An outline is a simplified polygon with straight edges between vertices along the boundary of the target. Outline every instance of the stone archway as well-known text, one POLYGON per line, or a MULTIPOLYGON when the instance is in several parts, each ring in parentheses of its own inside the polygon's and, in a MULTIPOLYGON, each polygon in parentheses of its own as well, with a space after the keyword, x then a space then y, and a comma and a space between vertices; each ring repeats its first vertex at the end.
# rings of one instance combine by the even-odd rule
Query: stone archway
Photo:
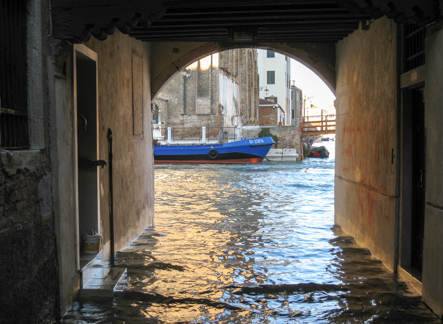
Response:
POLYGON ((335 95, 335 44, 331 43, 263 43, 256 42, 252 43, 237 43, 233 42, 225 43, 182 43, 178 42, 170 43, 162 43, 151 43, 152 56, 151 59, 151 97, 153 98, 175 73, 195 61, 208 55, 231 49, 240 48, 252 48, 271 49, 295 59, 308 67, 312 70, 321 78, 335 95))

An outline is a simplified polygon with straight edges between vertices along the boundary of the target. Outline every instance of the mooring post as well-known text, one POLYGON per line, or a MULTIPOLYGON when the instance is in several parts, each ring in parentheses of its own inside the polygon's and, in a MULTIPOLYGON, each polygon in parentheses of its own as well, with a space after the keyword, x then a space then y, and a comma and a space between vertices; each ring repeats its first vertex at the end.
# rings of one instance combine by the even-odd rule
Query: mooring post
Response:
POLYGON ((169 127, 167 129, 167 141, 169 144, 172 143, 172 129, 173 128, 169 127))
POLYGON ((204 125, 202 128, 202 142, 205 143, 206 143, 206 128, 204 125))

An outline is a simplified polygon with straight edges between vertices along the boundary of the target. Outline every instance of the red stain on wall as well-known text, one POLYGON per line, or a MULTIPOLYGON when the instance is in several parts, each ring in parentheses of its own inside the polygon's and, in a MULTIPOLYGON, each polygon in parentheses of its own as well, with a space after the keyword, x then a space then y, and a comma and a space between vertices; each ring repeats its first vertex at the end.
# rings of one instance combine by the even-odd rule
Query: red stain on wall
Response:
POLYGON ((396 164, 391 162, 392 149, 395 149, 396 141, 396 129, 393 123, 396 110, 395 102, 382 109, 373 110, 374 116, 362 116, 357 120, 353 119, 354 126, 347 126, 345 122, 341 128, 340 145, 341 149, 340 154, 341 169, 343 173, 344 178, 357 181, 366 186, 368 186, 387 194, 387 190, 394 188, 395 180, 396 164), (356 124, 366 122, 366 124, 355 126, 356 124))

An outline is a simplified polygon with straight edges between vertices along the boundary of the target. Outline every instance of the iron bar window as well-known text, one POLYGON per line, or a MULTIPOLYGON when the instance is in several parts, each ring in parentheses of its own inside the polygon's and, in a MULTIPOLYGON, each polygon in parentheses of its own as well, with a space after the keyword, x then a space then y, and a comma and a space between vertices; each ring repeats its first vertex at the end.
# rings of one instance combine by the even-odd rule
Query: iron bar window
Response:
POLYGON ((404 60, 403 69, 403 73, 409 71, 425 64, 425 39, 426 25, 421 25, 409 23, 403 24, 403 54, 404 60))
POLYGON ((27 113, 22 111, 2 108, 0 115, 1 147, 7 149, 19 149, 28 147, 28 140, 27 117, 27 113))
POLYGON ((26 0, 6 0, 1 2, 0 17, 0 61, 0 148, 21 149, 29 147, 27 99, 26 38, 26 0))

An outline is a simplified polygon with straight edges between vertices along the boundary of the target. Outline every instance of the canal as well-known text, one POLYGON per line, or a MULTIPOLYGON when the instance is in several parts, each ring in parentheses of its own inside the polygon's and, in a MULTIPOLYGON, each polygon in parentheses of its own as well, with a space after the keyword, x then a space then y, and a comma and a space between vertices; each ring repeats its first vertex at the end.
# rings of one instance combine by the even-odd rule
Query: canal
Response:
POLYGON ((334 155, 332 142, 327 144, 331 151, 330 159, 307 159, 302 162, 265 163, 246 165, 211 165, 155 166, 155 227, 149 228, 130 246, 117 254, 116 266, 128 267, 128 275, 112 300, 87 299, 76 303, 64 319, 64 323, 441 323, 426 307, 413 292, 377 259, 334 225, 334 155))

